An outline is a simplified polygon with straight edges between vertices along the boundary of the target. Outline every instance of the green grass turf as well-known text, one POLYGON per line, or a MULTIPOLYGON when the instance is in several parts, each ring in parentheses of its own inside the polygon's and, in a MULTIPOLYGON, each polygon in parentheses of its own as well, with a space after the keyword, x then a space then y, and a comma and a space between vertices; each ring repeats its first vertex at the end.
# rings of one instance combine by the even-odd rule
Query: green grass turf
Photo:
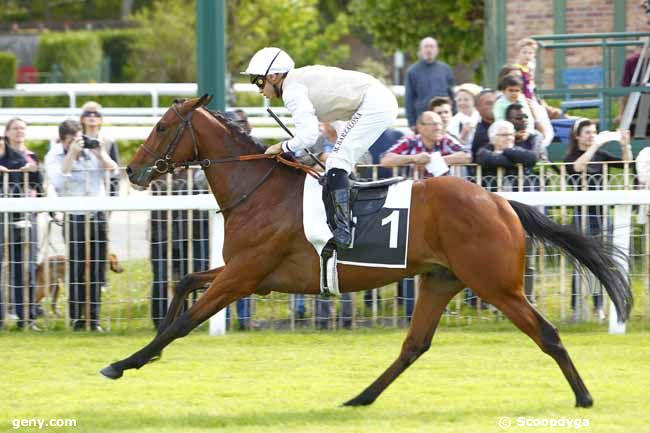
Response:
MULTIPOLYGON (((339 405, 362 390, 394 360, 405 334, 403 330, 366 330, 323 333, 309 332, 268 332, 236 333, 221 337, 208 337, 202 330, 172 344, 165 352, 162 360, 138 370, 130 370, 117 382, 99 377, 98 370, 110 362, 130 354, 150 340, 152 334, 142 331, 97 335, 57 331, 39 335, 16 332, 1 333, 2 360, 1 367, 0 432, 20 431, 117 433, 202 432, 499 432, 498 419, 507 415, 516 426, 518 417, 588 419, 587 432, 648 432, 650 348, 648 331, 634 331, 626 335, 611 336, 602 330, 568 328, 561 336, 596 403, 592 409, 574 409, 574 396, 556 364, 521 333, 505 325, 500 331, 442 328, 435 338, 431 348, 370 407, 344 408, 339 405), (76 419, 76 428, 12 428, 13 418, 76 419)), ((549 428, 519 428, 514 426, 506 431, 549 431, 549 428)))

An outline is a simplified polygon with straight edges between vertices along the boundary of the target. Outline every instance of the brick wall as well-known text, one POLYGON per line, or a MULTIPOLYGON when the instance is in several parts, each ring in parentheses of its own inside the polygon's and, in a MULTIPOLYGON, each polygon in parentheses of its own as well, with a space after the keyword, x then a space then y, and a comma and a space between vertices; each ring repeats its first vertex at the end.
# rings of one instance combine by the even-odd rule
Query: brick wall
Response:
MULTIPOLYGON (((526 0, 506 0, 507 25, 508 63, 514 63, 517 53, 516 42, 521 39, 530 35, 553 34, 553 14, 552 1, 527 2, 526 0)), ((552 69, 546 67, 552 66, 552 54, 548 52, 543 53, 542 62, 544 66, 545 75, 544 82, 548 77, 552 77, 552 69), (550 69, 550 74, 546 73, 550 69)))
MULTIPOLYGON (((528 0, 506 0, 507 18, 508 60, 513 61, 517 52, 515 44, 520 39, 532 35, 553 34, 553 0, 547 0, 532 3, 528 0)), ((622 0, 567 0, 566 15, 567 33, 581 33, 610 32, 614 31, 614 2, 622 0)), ((650 31, 650 17, 641 6, 642 0, 626 0, 626 31, 650 31)), ((600 48, 582 48, 566 50, 567 66, 591 66, 600 65, 602 56, 600 48)), ((553 80, 553 56, 551 50, 546 50, 542 58, 544 73, 543 77, 544 87, 552 86, 553 80)))
POLYGON ((628 31, 648 31, 650 28, 650 16, 646 13, 644 8, 641 5, 643 2, 639 0, 628 0, 627 5, 626 23, 628 31))

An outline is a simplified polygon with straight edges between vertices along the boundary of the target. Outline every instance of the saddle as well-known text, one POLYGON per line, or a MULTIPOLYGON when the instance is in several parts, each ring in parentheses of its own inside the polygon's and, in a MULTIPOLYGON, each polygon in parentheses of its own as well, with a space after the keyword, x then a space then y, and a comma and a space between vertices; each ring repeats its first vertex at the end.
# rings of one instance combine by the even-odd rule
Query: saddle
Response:
MULTIPOLYGON (((405 179, 400 176, 373 181, 366 179, 356 179, 350 178, 351 193, 350 194, 350 206, 353 217, 367 215, 378 211, 383 205, 387 196, 389 186, 400 182, 405 179)), ((319 181, 323 188, 322 193, 325 206, 328 224, 333 231, 335 227, 333 215, 334 211, 334 205, 330 199, 329 189, 327 185, 326 178, 323 176, 319 181)))
MULTIPOLYGON (((388 186, 404 181, 404 177, 394 177, 375 181, 350 179, 351 192, 350 197, 350 206, 352 213, 353 239, 355 232, 355 221, 357 217, 362 217, 376 213, 384 206, 388 193, 388 186)), ((336 296, 340 294, 338 284, 337 263, 339 254, 336 245, 333 241, 329 241, 322 250, 320 258, 321 277, 320 286, 322 296, 336 296)), ((329 189, 324 175, 319 182, 322 187, 322 195, 325 206, 327 223, 332 233, 336 227, 334 216, 334 204, 330 198, 329 189)))

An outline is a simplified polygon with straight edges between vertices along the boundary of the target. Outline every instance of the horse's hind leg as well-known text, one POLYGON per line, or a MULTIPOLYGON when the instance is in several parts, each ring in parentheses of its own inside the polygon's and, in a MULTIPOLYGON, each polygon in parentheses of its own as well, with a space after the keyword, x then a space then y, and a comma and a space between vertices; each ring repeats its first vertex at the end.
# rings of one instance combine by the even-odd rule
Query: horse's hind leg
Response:
POLYGON ((428 350, 440 318, 447 304, 464 286, 449 270, 440 267, 429 273, 420 276, 420 286, 414 311, 408 333, 398 357, 372 384, 356 397, 345 403, 346 406, 369 405, 405 370, 421 355, 428 350))
POLYGON ((158 334, 162 333, 177 318, 186 297, 194 291, 204 287, 213 281, 216 277, 225 267, 220 267, 206 271, 190 273, 184 276, 174 287, 174 295, 166 313, 163 321, 158 329, 158 334))
MULTIPOLYGON (((160 335, 176 319, 187 296, 191 293, 203 287, 213 281, 223 268, 222 267, 200 272, 196 272, 185 275, 174 288, 174 294, 163 321, 158 327, 157 334, 160 335)), ((152 357, 148 362, 153 362, 159 360, 162 355, 161 351, 152 357)))
POLYGON ((589 407, 593 406, 593 400, 578 372, 562 343, 556 328, 541 315, 525 298, 523 292, 520 288, 516 293, 511 293, 503 297, 488 296, 486 300, 498 308, 520 329, 530 337, 543 351, 554 359, 559 366, 570 385, 576 397, 576 407, 589 407))

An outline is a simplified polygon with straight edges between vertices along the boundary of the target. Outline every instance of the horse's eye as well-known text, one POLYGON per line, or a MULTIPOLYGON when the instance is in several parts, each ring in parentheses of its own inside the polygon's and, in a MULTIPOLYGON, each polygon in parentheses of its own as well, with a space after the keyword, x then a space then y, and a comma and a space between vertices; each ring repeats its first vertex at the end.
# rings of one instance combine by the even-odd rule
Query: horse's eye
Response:
POLYGON ((156 128, 156 131, 159 133, 164 133, 166 131, 166 127, 164 125, 158 124, 156 128))

